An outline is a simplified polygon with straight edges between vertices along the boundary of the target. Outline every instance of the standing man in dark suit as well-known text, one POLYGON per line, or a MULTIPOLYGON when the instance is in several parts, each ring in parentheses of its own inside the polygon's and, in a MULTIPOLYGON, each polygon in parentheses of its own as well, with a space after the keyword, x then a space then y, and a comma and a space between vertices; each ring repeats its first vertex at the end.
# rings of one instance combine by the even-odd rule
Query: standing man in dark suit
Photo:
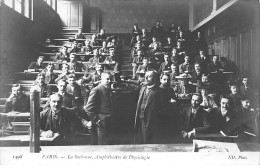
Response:
POLYGON ((158 81, 158 75, 156 72, 152 71, 148 71, 145 75, 145 86, 142 87, 140 91, 139 96, 135 118, 134 131, 134 140, 135 144, 145 144, 158 143, 158 133, 159 129, 158 124, 158 118, 160 114, 163 110, 164 104, 163 98, 162 89, 157 85, 158 81))
POLYGON ((187 138, 191 139, 195 137, 197 133, 205 133, 209 131, 210 127, 210 126, 207 113, 200 105, 202 102, 202 97, 201 95, 196 93, 196 94, 193 95, 191 101, 191 106, 187 108, 184 109, 181 114, 181 123, 182 121, 181 128, 181 133, 182 137, 186 139, 187 138))
POLYGON ((101 76, 101 80, 100 84, 91 90, 87 105, 83 107, 86 113, 87 113, 90 118, 92 122, 97 124, 97 137, 98 145, 106 145, 111 144, 111 124, 112 126, 111 120, 113 112, 113 108, 111 94, 110 82, 111 80, 111 75, 107 73, 102 73, 101 76))

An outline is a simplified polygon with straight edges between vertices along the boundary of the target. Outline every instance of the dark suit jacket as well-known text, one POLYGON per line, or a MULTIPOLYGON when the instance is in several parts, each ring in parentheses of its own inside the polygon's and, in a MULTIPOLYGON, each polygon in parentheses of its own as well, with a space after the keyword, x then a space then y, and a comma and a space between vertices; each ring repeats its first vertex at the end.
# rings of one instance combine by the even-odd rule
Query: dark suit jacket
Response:
POLYGON ((99 120, 100 120, 100 122, 105 128, 109 127, 111 116, 113 112, 112 95, 110 89, 106 88, 105 86, 100 84, 96 87, 92 89, 89 96, 87 105, 85 106, 84 107, 85 112, 87 113, 91 120, 95 123, 99 120))
POLYGON ((40 113, 40 130, 42 131, 46 131, 50 130, 55 133, 59 133, 63 140, 69 137, 70 127, 70 126, 73 116, 74 118, 73 113, 68 110, 64 108, 61 108, 59 122, 56 123, 58 124, 54 124, 55 120, 51 110, 51 108, 48 108, 40 113))
POLYGON ((169 70, 170 72, 171 68, 171 64, 173 63, 169 62, 167 65, 166 62, 162 62, 164 63, 161 63, 159 70, 159 73, 163 73, 161 72, 169 70))
MULTIPOLYGON (((157 86, 155 86, 151 89, 150 93, 151 92, 144 110, 144 120, 145 130, 143 130, 143 136, 148 141, 143 143, 154 143, 158 142, 158 131, 159 133, 158 126, 158 118, 161 112, 162 114, 165 108, 164 103, 167 103, 165 102, 163 94, 162 89, 157 86)), ((135 138, 134 136, 135 143, 139 141, 141 141, 137 139, 137 130, 140 125, 141 120, 139 119, 139 115, 141 112, 141 105, 143 97, 145 91, 147 86, 143 86, 140 91, 137 106, 135 117, 135 122, 134 126, 135 132, 135 138)))
POLYGON ((75 64, 69 63, 68 62, 69 68, 70 70, 74 70, 76 72, 81 72, 85 70, 86 70, 86 68, 84 64, 77 62, 73 63, 75 64))
POLYGON ((5 105, 5 109, 4 112, 6 113, 12 111, 12 110, 22 112, 29 112, 30 110, 30 103, 29 96, 28 96, 24 94, 22 94, 21 98, 17 99, 18 98, 14 99, 13 97, 12 101, 6 101, 5 105))
POLYGON ((83 104, 83 98, 81 92, 81 87, 77 84, 76 83, 73 91, 71 87, 72 86, 67 85, 66 90, 67 93, 71 94, 74 98, 77 105, 78 106, 84 105, 83 104))
POLYGON ((190 107, 183 109, 182 113, 181 114, 181 119, 182 123, 181 126, 181 131, 189 132, 193 130, 194 128, 196 133, 205 133, 209 131, 210 129, 210 123, 208 117, 208 113, 201 107, 200 106, 192 120, 191 117, 192 109, 190 105, 190 107))

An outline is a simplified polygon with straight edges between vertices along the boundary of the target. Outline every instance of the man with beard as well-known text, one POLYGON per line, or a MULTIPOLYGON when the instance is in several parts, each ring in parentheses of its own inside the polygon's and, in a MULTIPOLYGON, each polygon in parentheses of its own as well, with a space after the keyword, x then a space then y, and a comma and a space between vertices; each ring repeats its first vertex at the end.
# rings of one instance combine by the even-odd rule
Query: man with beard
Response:
POLYGON ((147 144, 158 143, 159 141, 159 130, 158 122, 159 115, 164 112, 163 111, 165 107, 164 103, 166 103, 166 101, 164 101, 164 97, 161 88, 159 88, 158 83, 158 74, 154 71, 148 71, 145 75, 145 84, 141 89, 139 95, 135 117, 134 130, 134 143, 137 144, 147 144))
POLYGON ((222 95, 220 101, 220 107, 218 108, 212 109, 212 110, 209 115, 210 115, 210 122, 211 122, 213 127, 213 131, 215 131, 219 133, 219 131, 224 130, 222 129, 227 129, 227 126, 230 121, 234 119, 235 116, 234 115, 233 111, 231 109, 231 103, 232 103, 228 96, 224 95, 222 95))
POLYGON ((202 102, 202 96, 199 94, 197 93, 193 95, 191 101, 191 106, 182 110, 181 115, 181 136, 185 139, 191 139, 197 136, 196 135, 196 134, 201 133, 205 133, 209 132, 210 128, 210 124, 208 118, 208 114, 200 105, 202 102))

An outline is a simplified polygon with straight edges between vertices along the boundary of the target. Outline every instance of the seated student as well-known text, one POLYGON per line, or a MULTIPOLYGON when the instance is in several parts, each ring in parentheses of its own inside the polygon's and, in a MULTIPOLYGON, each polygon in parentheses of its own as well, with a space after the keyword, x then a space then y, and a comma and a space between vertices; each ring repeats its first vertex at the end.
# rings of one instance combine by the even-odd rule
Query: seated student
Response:
POLYGON ((91 82, 93 83, 93 87, 95 87, 99 85, 101 80, 101 74, 103 73, 104 69, 102 65, 98 64, 96 64, 95 67, 95 72, 91 77, 91 82))
POLYGON ((30 103, 29 96, 25 95, 22 91, 22 88, 20 84, 14 84, 12 87, 12 92, 10 96, 7 99, 5 103, 4 110, 5 113, 12 111, 25 112, 29 112, 30 110, 30 103))
POLYGON ((113 37, 110 39, 112 40, 107 43, 107 48, 114 48, 116 51, 118 47, 118 43, 115 37, 113 37))
POLYGON ((85 47, 84 45, 81 49, 81 53, 83 53, 87 55, 88 56, 85 56, 83 60, 89 60, 85 57, 89 57, 93 51, 93 49, 91 45, 89 40, 86 40, 85 43, 85 47))
POLYGON ((37 59, 37 62, 33 62, 28 66, 28 70, 33 70, 37 72, 38 72, 42 71, 45 67, 43 64, 44 57, 43 56, 39 56, 37 59))
POLYGON ((62 73, 55 79, 55 83, 56 83, 60 80, 62 79, 67 80, 67 74, 68 76, 71 72, 69 70, 69 65, 67 64, 62 64, 62 73))
MULTIPOLYGON (((74 97, 74 96, 66 92, 67 84, 66 80, 62 79, 57 82, 57 87, 58 91, 57 93, 61 95, 63 99, 62 100, 62 106, 68 109, 76 109, 77 105, 78 106, 77 102, 74 97)), ((48 108, 50 105, 50 98, 46 103, 43 108, 44 110, 48 108)))
POLYGON ((165 97, 168 103, 170 102, 175 103, 177 102, 177 98, 175 93, 173 89, 173 88, 170 87, 170 78, 169 74, 165 73, 163 73, 162 75, 161 73, 160 80, 160 85, 159 87, 163 89, 165 92, 164 91, 165 97))
POLYGON ((104 43, 102 42, 105 42, 107 38, 107 35, 105 33, 105 29, 100 29, 100 32, 96 35, 96 39, 98 42, 98 46, 100 46, 104 43))
POLYGON ((241 98, 242 98, 240 94, 239 95, 238 85, 235 83, 231 83, 229 87, 230 87, 231 94, 230 92, 229 96, 230 100, 233 106, 233 107, 237 107, 241 105, 241 98))
POLYGON ((140 45, 142 49, 143 47, 144 49, 145 45, 141 39, 141 36, 139 35, 137 36, 136 37, 136 42, 134 43, 134 47, 136 47, 136 45, 140 45))
POLYGON ((165 71, 169 71, 168 72, 171 70, 171 66, 172 62, 170 61, 169 54, 165 53, 164 56, 164 62, 162 62, 159 68, 159 71, 157 72, 162 73, 165 71))
POLYGON ((116 55, 115 50, 114 48, 110 48, 109 52, 109 56, 107 56, 104 62, 104 63, 110 64, 108 65, 105 66, 105 70, 110 70, 114 69, 114 72, 119 72, 119 65, 120 61, 119 63, 119 58, 117 54, 116 55), (111 64, 115 64, 114 67, 113 69, 113 65, 109 65, 111 64))
POLYGON ((99 54, 104 56, 109 54, 109 51, 107 47, 106 46, 106 41, 103 41, 102 44, 102 48, 99 49, 99 54))
POLYGON ((146 76, 144 76, 147 71, 149 71, 153 70, 152 66, 148 64, 148 58, 144 57, 143 60, 143 64, 138 66, 136 73, 138 74, 138 80, 139 82, 143 82, 144 81, 144 77, 146 76))
POLYGON ((77 106, 79 106, 83 105, 83 99, 81 94, 81 90, 80 86, 76 83, 76 78, 74 74, 71 74, 67 76, 67 84, 68 82, 66 89, 66 93, 71 94, 73 96, 74 96, 75 101, 77 104, 77 106))
POLYGON ((216 55, 215 54, 212 58, 212 62, 208 64, 208 72, 217 72, 221 69, 221 65, 219 61, 218 60, 218 56, 216 55))
MULTIPOLYGON (((94 47, 99 46, 99 41, 98 41, 96 36, 94 33, 91 37, 90 44, 91 47, 94 47)), ((100 44, 100 46, 101 46, 101 45, 100 44)))
POLYGON ((90 88, 87 83, 85 79, 82 77, 81 77, 76 81, 77 85, 81 86, 80 87, 81 93, 83 100, 83 105, 85 106, 87 103, 90 92, 90 88))
POLYGON ((178 79, 177 81, 176 76, 178 76, 179 75, 178 70, 178 66, 176 64, 172 64, 171 66, 171 70, 169 74, 170 80, 170 85, 171 87, 175 86, 176 82, 178 82, 178 79))
POLYGON ((202 96, 202 103, 199 105, 203 107, 205 111, 209 112, 210 110, 214 108, 218 108, 218 107, 213 97, 209 96, 208 86, 204 85, 200 85, 199 88, 199 92, 202 96))
POLYGON ((156 43, 153 47, 155 48, 151 49, 150 54, 150 60, 156 70, 158 70, 161 63, 162 63, 163 59, 163 55, 161 50, 157 44, 156 43))
POLYGON ((177 28, 174 23, 172 23, 167 32, 170 37, 175 41, 176 39, 177 28))
POLYGON ((69 53, 78 53, 82 51, 80 50, 82 50, 80 45, 81 43, 79 45, 78 41, 75 40, 75 42, 74 40, 69 51, 69 53))
POLYGON ((209 63, 208 58, 206 56, 204 51, 202 50, 200 50, 199 53, 199 55, 195 57, 195 62, 198 62, 200 64, 202 73, 207 73, 208 71, 207 67, 209 63))
POLYGON ((87 126, 87 120, 84 119, 78 116, 79 115, 73 111, 75 110, 68 109, 62 106, 64 97, 58 93, 57 93, 50 96, 49 104, 51 104, 46 109, 41 112, 40 113, 40 135, 41 137, 50 138, 55 138, 52 142, 56 145, 67 145, 71 139, 71 135, 73 135, 74 131, 76 131, 71 128, 71 123, 76 120, 80 122, 79 124, 81 124, 85 126, 87 126))
MULTIPOLYGON (((138 24, 134 24, 132 31, 132 38, 133 40, 133 37, 135 37, 141 34, 141 30, 139 29, 138 24)), ((131 41, 132 41, 132 40, 131 40, 131 41)))
MULTIPOLYGON (((62 107, 62 96, 57 93, 50 96, 50 107, 49 107, 40 113, 40 136, 42 137, 51 138, 58 138, 61 144, 65 143, 65 141, 69 142, 70 129, 70 125, 73 113, 69 112, 67 109, 62 107)), ((58 141, 57 139, 55 140, 58 141)))
POLYGON ((254 135, 256 135, 260 134, 256 131, 258 131, 258 125, 259 121, 257 121, 259 118, 259 112, 255 111, 254 108, 251 107, 251 103, 249 99, 242 99, 241 102, 241 106, 235 110, 238 110, 240 115, 239 117, 244 119, 247 118, 244 122, 241 122, 241 124, 238 129, 241 134, 242 132, 243 138, 249 141, 250 141, 254 140, 255 136, 254 135), (248 133, 252 133, 250 134, 252 135, 248 134, 248 133))
POLYGON ((154 47, 156 44, 158 48, 161 48, 162 45, 160 41, 157 40, 157 37, 152 37, 152 42, 149 46, 150 49, 154 49, 154 47))
POLYGON ((176 46, 177 53, 179 60, 183 60, 184 56, 185 58, 186 52, 186 51, 184 47, 182 45, 181 47, 181 42, 179 41, 177 41, 177 48, 176 46))
POLYGON ((250 99, 252 96, 252 91, 250 86, 249 85, 249 78, 247 77, 243 77, 242 79, 242 83, 241 83, 239 91, 240 91, 240 95, 245 99, 250 99))
POLYGON ((172 63, 179 65, 180 63, 180 57, 177 53, 177 49, 176 48, 172 48, 171 55, 170 59, 172 63))
POLYGON ((174 48, 176 44, 174 42, 171 37, 167 37, 166 42, 163 46, 165 52, 171 52, 173 48, 174 48))
POLYGON ((232 105, 231 100, 227 97, 229 96, 222 95, 220 98, 220 106, 219 108, 215 108, 210 111, 210 121, 212 124, 213 130, 211 131, 218 132, 222 130, 225 129, 225 128, 230 120, 234 118, 234 112, 233 112, 231 107, 232 105))
POLYGON ((75 34, 74 38, 77 39, 85 39, 85 37, 83 33, 82 28, 78 28, 78 33, 75 34))
POLYGON ((192 72, 192 67, 189 62, 189 56, 185 56, 184 59, 184 63, 180 64, 179 67, 179 72, 180 74, 187 73, 185 74, 192 72))
POLYGON ((36 75, 38 76, 37 77, 35 81, 33 86, 31 87, 30 91, 33 92, 34 90, 39 92, 41 93, 40 95, 42 98, 49 97, 52 93, 51 87, 45 83, 44 84, 45 76, 45 75, 41 73, 40 73, 36 75))
POLYGON ((60 52, 56 54, 55 59, 54 57, 54 61, 60 61, 58 62, 67 61, 69 60, 69 56, 68 47, 67 46, 63 46, 60 52))
POLYGON ((191 79, 189 82, 189 84, 190 84, 193 91, 194 92, 196 92, 197 89, 196 89, 199 83, 201 83, 202 74, 201 69, 201 67, 199 63, 195 63, 194 66, 194 70, 196 70, 192 72, 191 75, 192 78, 191 79))
POLYGON ((221 57, 220 59, 221 69, 223 72, 233 72, 233 70, 229 63, 228 64, 228 60, 224 57, 221 57))
POLYGON ((94 56, 88 60, 90 61, 88 62, 95 63, 93 64, 101 63, 105 61, 105 56, 101 55, 99 55, 98 50, 99 49, 95 49, 93 50, 93 54, 94 56))
POLYGON ((40 73, 44 74, 45 78, 44 83, 48 85, 51 84, 55 84, 55 79, 58 77, 53 71, 54 66, 53 63, 48 63, 47 67, 40 73))
POLYGON ((183 32, 179 32, 178 34, 179 34, 177 38, 177 41, 181 43, 179 44, 183 47, 185 47, 187 42, 185 37, 184 36, 183 32))
POLYGON ((136 71, 139 63, 141 63, 143 58, 143 54, 141 50, 138 50, 137 52, 137 56, 135 56, 132 62, 133 70, 133 75, 132 79, 136 79, 136 71))
POLYGON ((142 48, 140 44, 136 44, 136 45, 131 51, 131 58, 130 56, 131 60, 131 63, 135 57, 136 57, 137 53, 139 50, 142 51, 143 55, 144 54, 144 50, 143 52, 142 48))
POLYGON ((164 30, 161 22, 159 21, 157 21, 155 26, 152 27, 150 31, 151 35, 159 39, 160 38, 164 36, 164 30))
POLYGON ((143 27, 142 31, 141 35, 140 35, 142 43, 143 43, 145 47, 148 47, 150 39, 146 29, 144 28, 143 27))
POLYGON ((210 130, 211 125, 210 124, 208 116, 208 114, 200 105, 202 102, 202 96, 199 94, 197 93, 193 95, 191 101, 191 106, 184 108, 180 114, 181 118, 180 123, 181 121, 181 134, 184 139, 192 139, 199 133, 208 133, 210 130))
MULTIPOLYGON (((216 90, 215 87, 214 89, 215 85, 209 81, 209 76, 206 74, 202 74, 201 79, 199 82, 199 85, 203 85, 207 87, 208 89, 208 93, 211 94, 216 94, 216 90)), ((198 91, 198 87, 197 86, 196 91, 198 91)))
POLYGON ((86 70, 87 68, 83 63, 79 63, 76 59, 75 56, 76 55, 72 53, 71 55, 70 53, 70 62, 68 63, 69 69, 69 70, 73 70, 75 72, 82 72, 86 70))
POLYGON ((115 62, 117 58, 115 57, 117 57, 116 53, 114 49, 109 49, 109 56, 106 56, 105 62, 108 63, 115 63, 115 62))

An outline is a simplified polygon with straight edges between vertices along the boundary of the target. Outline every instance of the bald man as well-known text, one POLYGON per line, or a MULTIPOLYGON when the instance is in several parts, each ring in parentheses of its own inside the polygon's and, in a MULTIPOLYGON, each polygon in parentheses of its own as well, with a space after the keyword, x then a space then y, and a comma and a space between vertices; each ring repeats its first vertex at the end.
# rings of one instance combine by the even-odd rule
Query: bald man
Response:
POLYGON ((102 73, 101 75, 101 79, 100 84, 91 90, 87 104, 84 108, 86 112, 90 118, 93 123, 96 123, 97 127, 97 137, 98 145, 106 145, 111 144, 111 125, 114 123, 111 123, 111 119, 113 111, 113 108, 111 94, 111 90, 110 86, 111 76, 109 73, 102 73))
POLYGON ((139 94, 139 97, 136 111, 134 128, 135 132, 134 138, 135 144, 146 144, 157 143, 159 142, 158 135, 159 130, 158 123, 159 123, 158 119, 161 113, 163 113, 164 107, 164 102, 165 104, 163 93, 161 88, 159 88, 158 83, 158 78, 159 78, 157 73, 153 71, 148 71, 145 75, 145 86, 142 87, 139 94))

